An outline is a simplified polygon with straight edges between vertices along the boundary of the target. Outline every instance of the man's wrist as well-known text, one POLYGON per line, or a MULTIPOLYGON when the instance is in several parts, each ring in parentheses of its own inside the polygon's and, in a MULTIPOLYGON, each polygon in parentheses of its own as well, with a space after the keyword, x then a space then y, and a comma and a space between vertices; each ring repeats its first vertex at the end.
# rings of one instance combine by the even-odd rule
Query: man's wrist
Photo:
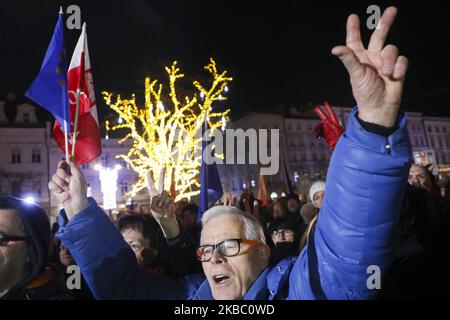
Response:
POLYGON ((69 205, 63 205, 64 210, 66 213, 68 219, 71 220, 74 216, 80 212, 84 211, 89 205, 89 202, 87 198, 83 198, 85 199, 81 199, 79 203, 73 206, 69 205))
POLYGON ((398 113, 398 108, 391 108, 375 109, 371 112, 366 111, 359 108, 358 113, 358 118, 367 123, 370 123, 389 128, 395 125, 398 113))
POLYGON ((165 238, 168 239, 175 238, 179 236, 180 232, 180 228, 177 220, 175 216, 173 216, 167 219, 161 219, 157 220, 157 221, 160 226, 165 238))

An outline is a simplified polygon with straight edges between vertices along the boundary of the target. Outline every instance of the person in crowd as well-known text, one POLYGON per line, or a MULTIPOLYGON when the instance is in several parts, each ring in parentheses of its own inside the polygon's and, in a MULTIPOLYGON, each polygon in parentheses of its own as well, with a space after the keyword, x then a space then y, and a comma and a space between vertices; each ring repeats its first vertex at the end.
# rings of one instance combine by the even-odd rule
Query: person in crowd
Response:
POLYGON ((441 196, 447 203, 447 206, 450 206, 450 179, 447 177, 446 177, 442 179, 441 178, 438 184, 441 196))
POLYGON ((149 272, 162 272, 170 276, 175 277, 190 273, 199 271, 200 267, 195 256, 195 250, 193 240, 190 239, 185 228, 181 228, 186 238, 186 242, 187 246, 181 250, 174 252, 166 244, 160 228, 155 220, 151 215, 145 214, 134 214, 122 217, 116 221, 116 226, 134 253, 139 266, 149 272), (169 257, 176 256, 176 263, 170 263, 169 257))
POLYGON ((73 258, 71 254, 67 248, 64 244, 60 243, 59 248, 59 252, 58 257, 59 255, 59 260, 60 264, 64 266, 66 268, 72 265, 75 265, 76 263, 73 258))
POLYGON ((55 235, 59 227, 58 223, 54 222, 51 227, 51 235, 49 249, 49 254, 48 252, 49 257, 48 260, 49 264, 53 264, 55 265, 59 263, 59 245, 60 241, 58 241, 55 237, 55 235))
POLYGON ((299 198, 297 194, 295 193, 290 193, 286 198, 286 218, 290 220, 295 228, 296 228, 296 232, 299 236, 299 239, 304 232, 307 226, 304 221, 302 215, 301 217, 300 211, 301 207, 299 198))
POLYGON ((448 250, 450 239, 448 232, 450 225, 448 217, 449 209, 447 203, 440 193, 431 172, 421 165, 413 164, 410 169, 408 179, 408 187, 406 193, 393 247, 394 261, 384 280, 384 286, 380 299, 386 299, 400 297, 404 299, 416 298, 441 298, 450 296, 450 278, 447 273, 450 268, 450 257, 448 250))
POLYGON ((306 194, 307 193, 302 192, 300 193, 299 194, 299 199, 301 208, 304 204, 308 203, 308 198, 306 194))
POLYGON ((325 192, 325 182, 323 181, 315 181, 310 188, 309 195, 310 199, 312 203, 317 209, 321 209, 323 205, 323 201, 325 192))
POLYGON ((276 219, 285 218, 287 214, 286 211, 287 211, 285 202, 286 202, 284 198, 281 198, 274 200, 271 207, 272 219, 276 219))
POLYGON ((23 200, 1 195, 0 200, 0 300, 35 300, 58 299, 70 299, 71 297, 64 287, 56 268, 49 266, 48 261, 50 242, 50 225, 47 215, 43 209, 36 205, 27 203, 23 200))
MULTIPOLYGON (((254 216, 234 207, 214 206, 203 213, 200 245, 197 250, 197 257, 202 263, 204 275, 191 275, 182 279, 172 279, 156 273, 146 272, 139 267, 134 254, 119 232, 92 198, 86 196, 86 180, 77 165, 70 159, 60 162, 49 184, 53 196, 64 208, 61 214, 67 218, 57 236, 72 252, 95 296, 100 299, 241 299, 245 300, 298 299, 371 299, 379 293, 367 286, 367 267, 377 264, 384 275, 390 264, 390 251, 392 236, 401 207, 409 168, 412 161, 411 148, 406 127, 406 115, 399 112, 407 61, 393 45, 384 46, 387 34, 396 16, 397 8, 389 7, 383 14, 366 50, 361 41, 358 16, 352 14, 347 21, 347 45, 335 47, 332 51, 342 62, 347 70, 357 105, 350 114, 345 134, 339 138, 329 166, 327 180, 327 197, 321 208, 319 217, 306 246, 298 257, 282 260, 277 266, 269 267, 270 253, 262 227, 254 216)), ((179 244, 180 226, 172 210, 173 201, 167 192, 163 191, 164 177, 163 172, 156 189, 150 184, 152 213, 162 230, 165 238, 175 246, 179 244)))
POLYGON ((408 183, 412 186, 423 189, 429 192, 433 192, 433 178, 431 174, 427 170, 427 169, 420 165, 416 164, 412 164, 412 165, 409 172, 408 179, 408 183))
POLYGON ((311 203, 307 203, 301 207, 300 213, 306 225, 309 225, 312 220, 316 217, 318 213, 318 209, 311 203))
POLYGON ((301 205, 300 200, 298 194, 294 193, 291 193, 286 197, 287 201, 286 208, 287 206, 287 212, 289 216, 296 217, 300 217, 301 219, 300 213, 301 205))
POLYGON ((199 209, 197 205, 188 203, 187 205, 180 209, 180 217, 184 227, 187 232, 190 236, 195 242, 197 244, 200 238, 200 229, 197 223, 198 211, 199 209))
POLYGON ((132 214, 119 218, 116 222, 116 226, 123 237, 135 254, 137 262, 143 269, 156 272, 162 272, 164 269, 164 263, 161 258, 158 240, 158 236, 160 232, 159 226, 157 224, 151 216, 142 214, 132 214))
POLYGON ((282 218, 273 221, 268 229, 268 239, 270 239, 270 259, 269 266, 273 266, 276 265, 283 260, 290 257, 294 257, 298 256, 300 250, 299 248, 300 238, 302 234, 298 229, 298 225, 290 219, 282 218))
MULTIPOLYGON (((316 223, 319 212, 322 207, 325 193, 325 182, 320 180, 313 183, 309 191, 309 195, 311 202, 313 206, 312 213, 308 214, 312 217, 307 225, 305 229, 306 229, 300 240, 300 248, 304 248, 311 231, 314 230, 314 224, 316 223)), ((307 214, 309 207, 306 207, 304 213, 307 214)))
MULTIPOLYGON (((63 280, 66 284, 68 279, 72 276, 72 271, 67 273, 69 266, 75 266, 76 262, 68 249, 64 244, 58 241, 58 265, 60 266, 61 272, 64 276, 63 280)), ((94 300, 94 297, 91 292, 82 274, 81 273, 80 284, 80 288, 71 288, 69 291, 70 295, 72 296, 74 300, 94 300)))
POLYGON ((241 196, 239 202, 238 208, 253 215, 254 213, 254 204, 256 200, 255 196, 253 192, 253 189, 249 188, 244 188, 241 194, 241 196))

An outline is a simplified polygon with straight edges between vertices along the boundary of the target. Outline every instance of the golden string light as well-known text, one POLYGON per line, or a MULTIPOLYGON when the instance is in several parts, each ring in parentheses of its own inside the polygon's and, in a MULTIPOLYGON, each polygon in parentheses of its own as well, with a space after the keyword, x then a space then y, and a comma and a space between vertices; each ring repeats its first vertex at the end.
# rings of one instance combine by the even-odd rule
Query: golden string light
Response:
POLYGON ((119 95, 113 100, 113 93, 103 92, 103 96, 108 106, 118 114, 122 122, 107 129, 115 130, 124 129, 128 132, 118 143, 122 143, 129 139, 133 139, 133 143, 127 154, 121 154, 116 157, 121 158, 138 174, 139 178, 128 193, 132 196, 147 186, 147 174, 150 170, 157 183, 161 167, 166 166, 165 190, 169 190, 173 183, 177 195, 175 201, 194 196, 199 193, 199 183, 198 179, 201 163, 202 124, 207 122, 211 133, 223 127, 228 120, 229 108, 223 112, 212 112, 214 102, 227 100, 224 92, 228 91, 228 83, 233 79, 227 76, 227 71, 218 72, 215 61, 211 58, 209 63, 205 68, 212 78, 212 83, 209 87, 197 81, 192 82, 197 92, 190 97, 186 96, 183 101, 179 100, 176 87, 178 80, 184 77, 177 65, 176 61, 169 67, 165 68, 169 77, 169 90, 168 95, 164 95, 162 83, 157 80, 151 81, 148 76, 145 80, 145 98, 143 107, 138 107, 135 95, 128 99, 124 99, 119 95))

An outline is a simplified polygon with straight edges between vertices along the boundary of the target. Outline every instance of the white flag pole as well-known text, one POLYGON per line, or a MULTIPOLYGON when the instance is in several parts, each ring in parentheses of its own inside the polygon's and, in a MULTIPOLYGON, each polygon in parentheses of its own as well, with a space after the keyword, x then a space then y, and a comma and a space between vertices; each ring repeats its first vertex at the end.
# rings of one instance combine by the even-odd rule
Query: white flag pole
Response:
POLYGON ((74 127, 72 143, 72 157, 76 156, 75 155, 75 152, 76 140, 78 128, 79 112, 80 94, 80 88, 77 88, 76 99, 76 111, 75 116, 74 127))
POLYGON ((64 129, 65 145, 65 149, 66 161, 69 157, 68 140, 68 135, 67 122, 66 120, 62 121, 64 122, 64 129))
MULTIPOLYGON (((66 161, 69 157, 68 138, 68 134, 67 121, 65 118, 63 121, 64 136, 65 140, 65 155, 66 161)), ((63 6, 60 6, 59 15, 63 15, 64 13, 62 7, 63 6)), ((67 92, 66 93, 67 95, 67 92)), ((67 113, 67 110, 66 111, 67 113)))

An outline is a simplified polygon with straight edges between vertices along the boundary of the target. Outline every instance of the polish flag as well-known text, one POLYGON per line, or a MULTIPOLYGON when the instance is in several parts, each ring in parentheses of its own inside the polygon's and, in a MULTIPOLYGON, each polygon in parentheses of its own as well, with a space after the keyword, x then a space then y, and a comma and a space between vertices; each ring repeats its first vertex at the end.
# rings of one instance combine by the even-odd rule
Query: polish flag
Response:
MULTIPOLYGON (((75 155, 75 162, 78 164, 88 163, 98 157, 102 153, 99 125, 91 67, 88 50, 88 45, 86 33, 86 24, 84 23, 82 28, 82 32, 75 48, 67 74, 69 103, 70 107, 70 119, 69 152, 71 155, 72 149, 72 142, 76 109, 76 103, 77 89, 80 89, 78 126, 76 134, 75 155)), ((54 138, 61 150, 65 150, 64 130, 58 121, 55 121, 53 130, 54 138)))

